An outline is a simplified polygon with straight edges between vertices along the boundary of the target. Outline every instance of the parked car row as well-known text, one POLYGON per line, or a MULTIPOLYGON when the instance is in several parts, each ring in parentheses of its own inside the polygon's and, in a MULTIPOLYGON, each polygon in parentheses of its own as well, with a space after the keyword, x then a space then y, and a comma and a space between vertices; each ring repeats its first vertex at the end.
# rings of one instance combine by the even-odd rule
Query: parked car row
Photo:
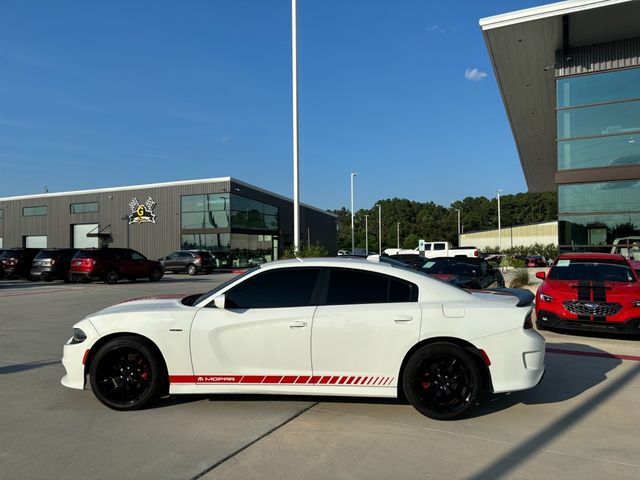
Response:
POLYGON ((0 256, 4 278, 27 278, 33 280, 51 281, 57 279, 61 279, 68 282, 73 281, 83 281, 100 280, 106 283, 113 284, 124 278, 134 281, 140 278, 147 278, 151 281, 158 281, 164 276, 164 268, 160 262, 148 259, 137 251, 125 248, 79 249, 69 248, 55 249, 12 248, 4 250, 0 256))

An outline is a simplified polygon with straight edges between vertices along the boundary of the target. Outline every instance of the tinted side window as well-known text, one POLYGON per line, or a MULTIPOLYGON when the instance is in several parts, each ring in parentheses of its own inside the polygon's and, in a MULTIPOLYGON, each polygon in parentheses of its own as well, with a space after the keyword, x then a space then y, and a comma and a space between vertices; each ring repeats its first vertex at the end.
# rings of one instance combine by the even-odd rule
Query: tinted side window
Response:
POLYGON ((445 244, 443 243, 435 243, 434 246, 434 250, 445 250, 445 244))
POLYGON ((326 303, 329 305, 362 304, 417 301, 417 286, 399 279, 380 274, 358 270, 342 269, 332 269, 330 276, 326 303))
POLYGON ((226 293, 226 302, 227 308, 241 309, 254 308, 275 308, 309 306, 319 272, 318 268, 293 268, 267 271, 250 278, 226 293))

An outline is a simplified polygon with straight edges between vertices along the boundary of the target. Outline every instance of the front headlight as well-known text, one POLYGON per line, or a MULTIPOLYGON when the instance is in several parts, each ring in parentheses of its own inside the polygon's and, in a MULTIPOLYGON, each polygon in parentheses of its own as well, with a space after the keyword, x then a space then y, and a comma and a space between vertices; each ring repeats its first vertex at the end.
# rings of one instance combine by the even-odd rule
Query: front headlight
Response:
POLYGON ((541 300, 545 301, 546 302, 551 302, 553 301, 553 297, 545 294, 542 294, 541 292, 540 296, 541 300))
POLYGON ((87 337, 84 331, 78 328, 74 328, 73 331, 73 336, 71 340, 70 344, 78 344, 83 342, 87 337))
POLYGON ((636 307, 640 308, 640 300, 635 300, 637 301, 633 301, 632 304, 635 308, 636 307))

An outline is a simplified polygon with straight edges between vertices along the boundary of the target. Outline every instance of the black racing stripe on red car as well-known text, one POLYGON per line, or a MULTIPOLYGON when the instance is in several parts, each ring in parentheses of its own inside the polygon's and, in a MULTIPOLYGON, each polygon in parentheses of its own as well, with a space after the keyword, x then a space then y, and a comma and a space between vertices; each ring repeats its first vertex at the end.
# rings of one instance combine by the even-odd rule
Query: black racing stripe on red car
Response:
POLYGON ((578 301, 591 301, 591 281, 582 281, 582 280, 578 282, 578 301))
POLYGON ((592 294, 593 298, 592 298, 594 302, 606 302, 606 290, 604 282, 598 281, 592 281, 592 294))

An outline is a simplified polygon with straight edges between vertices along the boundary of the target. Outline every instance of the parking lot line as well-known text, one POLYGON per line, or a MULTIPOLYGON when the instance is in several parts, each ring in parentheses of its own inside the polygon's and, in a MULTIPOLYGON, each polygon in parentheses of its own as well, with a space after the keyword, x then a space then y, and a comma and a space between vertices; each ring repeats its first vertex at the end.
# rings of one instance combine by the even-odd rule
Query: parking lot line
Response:
POLYGON ((9 297, 29 295, 33 295, 51 293, 56 293, 60 292, 82 290, 87 287, 77 287, 61 288, 50 287, 46 290, 39 290, 35 291, 32 289, 27 292, 22 293, 18 293, 0 294, 0 297, 9 297))

